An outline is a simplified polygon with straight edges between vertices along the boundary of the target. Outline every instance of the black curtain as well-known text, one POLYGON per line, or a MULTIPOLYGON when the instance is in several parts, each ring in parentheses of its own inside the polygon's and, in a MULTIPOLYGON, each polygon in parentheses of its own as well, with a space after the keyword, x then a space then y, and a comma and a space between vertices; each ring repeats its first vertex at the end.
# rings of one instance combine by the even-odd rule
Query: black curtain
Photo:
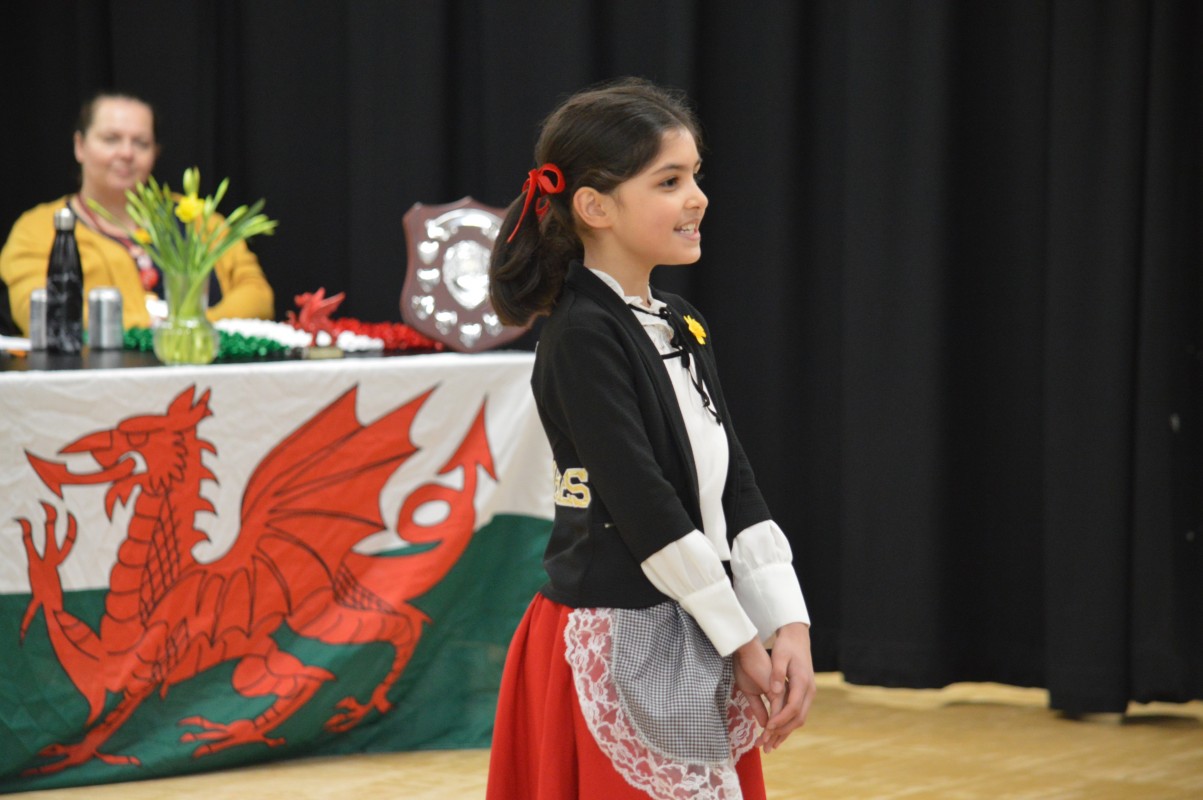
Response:
POLYGON ((25 208, 76 187, 69 133, 80 101, 99 87, 126 87, 157 104, 165 148, 157 173, 170 182, 196 163, 209 187, 229 175, 232 204, 265 197, 279 233, 253 243, 276 290, 279 317, 303 290, 347 291, 342 315, 396 321, 406 253, 401 217, 414 202, 447 203, 467 195, 502 206, 516 195, 529 164, 537 123, 565 93, 605 78, 636 73, 690 92, 706 126, 706 255, 696 267, 661 270, 656 283, 694 299, 710 318, 734 417, 768 500, 791 537, 813 614, 817 666, 861 683, 928 688, 969 679, 1048 687, 1053 707, 1070 712, 1121 711, 1129 701, 1203 699, 1203 285, 1203 10, 1195 0, 990 3, 950 0, 729 3, 680 0, 500 0, 297 2, 278 0, 50 0, 7 7, 0 45, 4 66, 0 216, 6 225, 25 208))

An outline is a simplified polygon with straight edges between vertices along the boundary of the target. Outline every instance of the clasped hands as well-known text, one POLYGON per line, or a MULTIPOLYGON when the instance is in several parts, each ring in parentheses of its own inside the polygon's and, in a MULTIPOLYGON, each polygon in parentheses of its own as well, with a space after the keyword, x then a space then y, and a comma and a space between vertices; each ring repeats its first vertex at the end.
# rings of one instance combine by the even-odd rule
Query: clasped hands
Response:
POLYGON ((766 754, 780 746, 791 733, 805 723, 817 690, 810 649, 809 626, 803 623, 791 623, 779 628, 771 654, 756 637, 736 650, 733 655, 736 688, 749 700, 754 717, 763 730, 755 745, 762 748, 766 754))

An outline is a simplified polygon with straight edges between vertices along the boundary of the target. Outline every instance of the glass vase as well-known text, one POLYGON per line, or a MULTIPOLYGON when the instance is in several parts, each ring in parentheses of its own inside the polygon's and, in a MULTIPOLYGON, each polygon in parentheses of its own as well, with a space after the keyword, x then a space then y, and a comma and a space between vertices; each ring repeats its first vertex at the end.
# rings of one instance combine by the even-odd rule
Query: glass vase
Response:
POLYGON ((211 364, 219 352, 220 334, 207 318, 210 270, 199 276, 164 270, 163 276, 168 315, 153 326, 153 347, 156 357, 165 365, 211 364))

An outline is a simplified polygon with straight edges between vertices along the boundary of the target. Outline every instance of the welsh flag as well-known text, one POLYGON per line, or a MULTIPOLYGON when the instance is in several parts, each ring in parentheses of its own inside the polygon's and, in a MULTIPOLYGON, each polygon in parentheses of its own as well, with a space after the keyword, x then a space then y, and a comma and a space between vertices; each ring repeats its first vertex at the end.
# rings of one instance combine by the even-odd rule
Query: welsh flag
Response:
POLYGON ((540 560, 550 526, 550 456, 529 395, 530 353, 495 353, 152 369, 0 374, 0 790, 7 792, 158 777, 299 755, 488 746, 501 671, 510 635, 543 576, 540 560))

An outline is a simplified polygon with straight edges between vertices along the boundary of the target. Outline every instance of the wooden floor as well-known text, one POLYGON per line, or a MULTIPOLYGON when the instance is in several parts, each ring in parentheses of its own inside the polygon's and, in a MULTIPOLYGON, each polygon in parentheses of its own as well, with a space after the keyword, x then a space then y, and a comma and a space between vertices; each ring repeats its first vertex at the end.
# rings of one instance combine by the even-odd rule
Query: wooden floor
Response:
MULTIPOLYGON (((1104 715, 1075 721, 1049 711, 1044 691, 985 684, 959 684, 936 692, 847 686, 837 674, 820 675, 820 695, 808 725, 764 761, 770 800, 816 800, 862 798, 873 800, 940 798, 963 800, 974 798, 1052 800, 1198 800, 1203 797, 1203 704, 1133 706, 1127 715, 1104 715)), ((256 800, 396 800, 483 799, 488 751, 440 751, 310 759, 181 778, 7 795, 34 800, 111 800, 252 798, 256 800)))

